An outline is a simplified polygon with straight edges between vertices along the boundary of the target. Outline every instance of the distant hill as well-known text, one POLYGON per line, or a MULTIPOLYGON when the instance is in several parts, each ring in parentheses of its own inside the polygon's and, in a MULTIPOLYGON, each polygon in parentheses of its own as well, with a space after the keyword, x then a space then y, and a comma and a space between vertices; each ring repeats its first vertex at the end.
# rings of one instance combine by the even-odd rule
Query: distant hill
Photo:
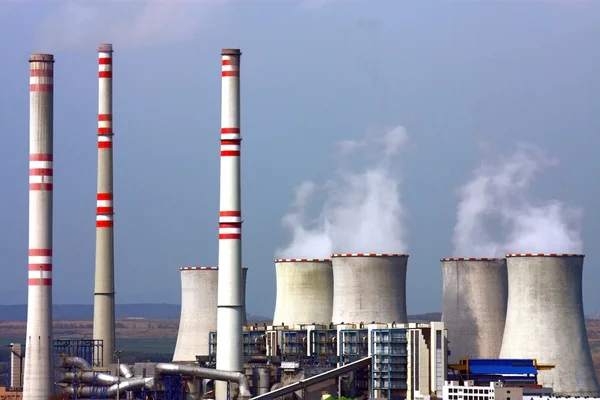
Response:
MULTIPOLYGON (((157 304, 142 303, 138 304, 122 304, 116 305, 116 319, 133 318, 160 319, 178 319, 180 315, 180 310, 181 306, 176 304, 157 304)), ((64 320, 93 320, 93 305, 77 304, 60 304, 53 306, 53 318, 55 321, 64 320)), ((26 321, 27 311, 27 305, 0 305, 0 321, 26 321)), ((441 318, 441 313, 425 313, 427 314, 409 315, 409 322, 430 321, 439 321, 441 318)), ((267 317, 249 314, 247 320, 255 322, 267 322, 271 321, 271 317, 267 317)))
MULTIPOLYGON (((180 315, 180 310, 181 306, 176 304, 124 304, 116 305, 116 319, 131 318, 164 319, 178 319, 180 315)), ((93 320, 93 305, 75 304, 53 305, 53 320, 93 320)), ((26 321, 27 311, 27 305, 0 305, 0 320, 9 321, 26 321)), ((269 320, 269 318, 258 316, 248 315, 248 319, 254 321, 264 321, 269 320)))

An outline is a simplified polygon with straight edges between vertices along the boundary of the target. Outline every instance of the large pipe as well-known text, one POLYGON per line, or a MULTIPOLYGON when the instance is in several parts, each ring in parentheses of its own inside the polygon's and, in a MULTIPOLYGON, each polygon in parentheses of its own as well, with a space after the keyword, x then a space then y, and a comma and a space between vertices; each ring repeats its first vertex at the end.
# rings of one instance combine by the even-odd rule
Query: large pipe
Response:
POLYGON ((66 383, 79 382, 92 383, 96 383, 105 386, 109 386, 115 384, 119 381, 118 377, 106 373, 91 371, 86 371, 84 372, 64 372, 60 378, 60 382, 66 383))
POLYGON ((92 369, 91 365, 88 362, 88 361, 83 358, 79 357, 67 357, 63 355, 61 358, 61 366, 66 367, 76 367, 82 370, 87 371, 92 369))
POLYGON ((506 263, 505 259, 495 258, 442 258, 441 262, 443 277, 442 321, 447 329, 451 352, 449 362, 457 364, 460 358, 498 358, 502 344, 502 337, 505 325, 508 290, 506 263))
POLYGON ((95 367, 107 367, 113 360, 115 341, 115 299, 114 276, 114 240, 113 225, 114 221, 113 200, 113 130, 112 97, 112 75, 113 49, 111 44, 101 44, 98 49, 99 63, 98 138, 98 161, 96 227, 96 251, 93 338, 103 341, 103 352, 101 360, 95 360, 95 367))
POLYGON ((275 259, 277 285, 275 310, 273 320, 273 325, 279 325, 283 324, 290 326, 305 324, 330 324, 332 320, 333 292, 333 273, 331 259, 275 259))
POLYGON ((166 363, 158 363, 156 366, 156 370, 159 374, 166 375, 176 375, 191 376, 199 378, 203 378, 212 379, 218 382, 231 382, 236 383, 239 387, 239 392, 241 397, 251 397, 249 382, 246 376, 242 372, 226 371, 216 369, 200 367, 189 365, 166 363))
POLYGON ((25 361, 23 383, 23 398, 30 400, 38 399, 45 400, 54 394, 52 332, 52 217, 53 195, 53 70, 54 56, 50 54, 32 54, 29 59, 30 73, 30 143, 29 166, 29 242, 28 265, 28 302, 25 361))
POLYGON ((134 375, 130 367, 126 364, 120 364, 119 366, 120 372, 120 374, 126 378, 132 378, 134 375))
POLYGON ((552 387, 556 394, 576 397, 589 396, 596 397, 600 395, 600 388, 591 355, 585 323, 582 296, 582 277, 584 256, 573 254, 507 254, 508 298, 507 313, 500 358, 535 358, 538 363, 555 365, 554 369, 538 371, 538 381, 541 385, 552 387))
MULTIPOLYGON (((242 295, 242 279, 241 246, 242 232, 240 169, 240 147, 241 143, 240 124, 240 63, 241 51, 237 49, 222 49, 222 56, 221 158, 220 197, 219 232, 219 255, 218 260, 219 272, 217 314, 217 331, 218 335, 216 368, 221 370, 235 372, 243 372, 242 341, 242 329, 244 306, 242 295)), ((227 398, 227 386, 221 382, 216 382, 216 399, 223 400, 227 398)))
POLYGON ((138 390, 143 388, 150 389, 154 388, 154 378, 150 377, 151 378, 135 378, 127 380, 123 380, 108 387, 88 386, 77 386, 79 387, 68 386, 64 388, 65 392, 69 395, 79 398, 84 397, 100 399, 105 398, 114 398, 118 393, 122 393, 126 391, 138 390))

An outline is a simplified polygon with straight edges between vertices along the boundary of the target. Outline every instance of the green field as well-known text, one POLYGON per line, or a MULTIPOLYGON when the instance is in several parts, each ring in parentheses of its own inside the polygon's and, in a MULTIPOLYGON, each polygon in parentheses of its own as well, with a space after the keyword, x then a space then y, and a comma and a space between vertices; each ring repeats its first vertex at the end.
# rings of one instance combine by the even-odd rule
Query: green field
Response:
MULTIPOLYGON (((164 354, 166 355, 173 354, 175 346, 176 339, 158 339, 144 338, 140 339, 132 338, 125 338, 121 339, 116 339, 116 345, 117 349, 122 351, 125 353, 131 353, 164 354)), ((0 339, 0 352, 4 353, 9 351, 7 346, 11 343, 24 343, 24 338, 18 339, 0 339)))

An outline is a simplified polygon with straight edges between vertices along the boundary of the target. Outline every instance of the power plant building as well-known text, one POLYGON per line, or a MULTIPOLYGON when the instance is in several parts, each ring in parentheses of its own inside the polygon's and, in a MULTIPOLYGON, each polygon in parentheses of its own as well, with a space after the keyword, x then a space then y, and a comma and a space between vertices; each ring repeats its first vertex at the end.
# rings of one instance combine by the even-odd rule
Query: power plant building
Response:
POLYGON ((442 258, 441 262, 443 279, 442 320, 448 330, 448 337, 451 354, 449 363, 457 363, 460 358, 498 358, 501 348, 505 322, 508 292, 508 282, 505 259, 487 258, 442 258))
POLYGON ((333 273, 331 259, 276 259, 275 263, 277 290, 275 309, 273 320, 273 325, 283 325, 291 326, 305 324, 329 324, 332 320, 333 292, 333 273))
POLYGON ((539 371, 538 383, 554 389, 555 394, 566 396, 600 396, 600 389, 591 355, 585 323, 582 296, 582 278, 584 255, 572 254, 507 254, 508 285, 509 289, 506 321, 500 358, 535 358, 538 363, 555 365, 554 369, 539 371))
POLYGON ((398 323, 407 323, 406 298, 406 279, 408 255, 402 254, 332 254, 333 281, 334 285, 333 295, 332 320, 333 324, 348 323, 387 323, 391 321, 398 323))

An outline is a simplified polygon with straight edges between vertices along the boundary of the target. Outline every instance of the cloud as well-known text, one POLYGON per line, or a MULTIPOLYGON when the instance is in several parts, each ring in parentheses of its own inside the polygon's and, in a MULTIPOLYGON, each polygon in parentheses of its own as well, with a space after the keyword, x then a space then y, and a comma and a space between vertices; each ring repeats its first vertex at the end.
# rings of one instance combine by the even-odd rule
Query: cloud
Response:
POLYGON ((453 234, 454 257, 502 257, 507 253, 579 253, 583 251, 583 243, 581 237, 582 209, 578 207, 570 207, 557 200, 543 201, 536 199, 531 192, 531 185, 539 172, 558 165, 558 160, 550 156, 537 146, 526 144, 519 144, 516 152, 509 156, 505 156, 494 153, 488 146, 480 165, 474 172, 473 177, 459 189, 460 202, 458 206, 457 221, 453 234))
POLYGON ((210 22, 210 18, 219 7, 230 2, 230 0, 148 0, 131 1, 67 0, 49 3, 50 10, 41 23, 37 36, 37 45, 43 48, 49 48, 53 51, 88 49, 100 43, 115 43, 121 49, 169 44, 183 41, 192 37, 206 24, 210 22))
POLYGON ((296 188, 294 201, 290 212, 282 218, 282 225, 290 233, 291 239, 290 243, 276 251, 277 258, 327 258, 333 253, 403 253, 407 250, 405 221, 406 212, 401 202, 400 189, 401 177, 398 165, 399 157, 408 146, 408 135, 401 126, 382 132, 372 132, 361 140, 347 140, 339 144, 339 157, 347 159, 352 155, 362 155, 366 153, 376 160, 359 173, 346 170, 340 170, 335 178, 319 185, 308 180, 296 188), (324 194, 325 200, 316 218, 311 218, 308 212, 310 205, 317 194, 324 194))

